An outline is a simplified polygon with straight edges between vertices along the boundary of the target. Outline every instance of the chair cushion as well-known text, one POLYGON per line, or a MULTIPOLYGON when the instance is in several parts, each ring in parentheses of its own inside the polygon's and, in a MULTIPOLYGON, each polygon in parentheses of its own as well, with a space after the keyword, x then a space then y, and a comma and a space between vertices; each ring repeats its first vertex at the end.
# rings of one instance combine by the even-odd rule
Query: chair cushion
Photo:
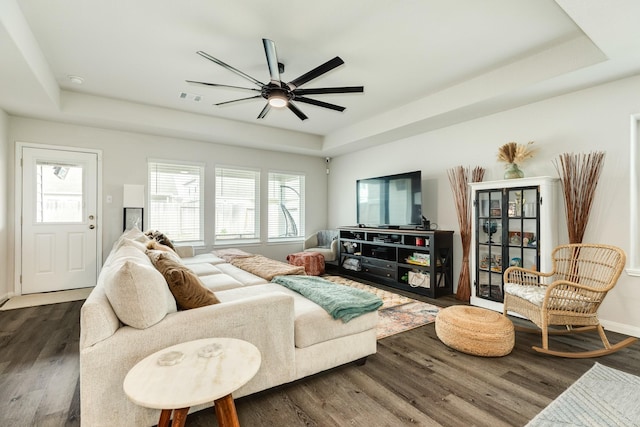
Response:
POLYGON ((318 247, 326 247, 326 248, 330 247, 333 240, 337 239, 338 235, 337 230, 321 230, 317 232, 318 247))
POLYGON ((546 291, 546 287, 534 286, 525 286, 513 283, 504 283, 504 292, 521 298, 526 300, 538 306, 542 306, 546 291))
MULTIPOLYGON (((547 308, 553 310, 560 310, 576 311, 589 310, 593 301, 586 296, 570 290, 559 290, 555 289, 553 294, 554 298, 550 302, 547 308)), ((542 307, 547 288, 536 286, 524 286, 512 283, 506 283, 504 286, 504 292, 521 298, 526 300, 537 306, 542 307)))

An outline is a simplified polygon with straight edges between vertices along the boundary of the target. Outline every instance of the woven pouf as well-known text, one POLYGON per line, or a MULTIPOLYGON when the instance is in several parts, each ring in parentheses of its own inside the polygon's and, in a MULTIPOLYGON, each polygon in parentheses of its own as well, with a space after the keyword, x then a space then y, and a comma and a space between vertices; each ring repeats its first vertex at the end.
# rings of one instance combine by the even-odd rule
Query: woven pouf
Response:
POLYGON ((499 313, 483 308, 459 305, 446 308, 439 311, 435 321, 435 328, 438 338, 446 345, 459 351, 472 355, 490 357, 504 356, 510 353, 514 347, 515 339, 513 323, 507 318, 499 313))

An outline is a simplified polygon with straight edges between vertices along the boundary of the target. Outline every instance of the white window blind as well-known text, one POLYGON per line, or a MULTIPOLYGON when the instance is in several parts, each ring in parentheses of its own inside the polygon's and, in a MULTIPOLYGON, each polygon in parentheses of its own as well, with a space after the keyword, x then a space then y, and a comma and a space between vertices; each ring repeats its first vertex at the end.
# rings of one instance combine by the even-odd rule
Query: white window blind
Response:
POLYGON ((305 237, 305 208, 305 176, 300 174, 276 172, 270 172, 268 176, 269 181, 268 186, 268 237, 270 241, 289 239, 299 239, 305 237))
POLYGON ((148 160, 149 184, 149 228, 159 230, 165 234, 172 240, 180 242, 197 241, 203 242, 203 220, 204 216, 202 194, 202 185, 204 181, 204 167, 199 165, 148 160))
POLYGON ((216 167, 215 212, 215 236, 216 242, 243 241, 260 239, 259 217, 260 213, 259 200, 260 172, 256 170, 222 167, 216 167))

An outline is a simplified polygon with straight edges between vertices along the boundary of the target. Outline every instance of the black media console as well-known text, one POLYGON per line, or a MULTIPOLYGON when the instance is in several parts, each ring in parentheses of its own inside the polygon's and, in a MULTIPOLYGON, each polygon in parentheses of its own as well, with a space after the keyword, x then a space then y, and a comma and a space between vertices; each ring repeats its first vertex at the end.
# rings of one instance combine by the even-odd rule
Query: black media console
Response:
POLYGON ((354 227, 339 227, 340 270, 341 274, 358 277, 433 298, 453 294, 453 231, 366 228, 355 226, 354 227))

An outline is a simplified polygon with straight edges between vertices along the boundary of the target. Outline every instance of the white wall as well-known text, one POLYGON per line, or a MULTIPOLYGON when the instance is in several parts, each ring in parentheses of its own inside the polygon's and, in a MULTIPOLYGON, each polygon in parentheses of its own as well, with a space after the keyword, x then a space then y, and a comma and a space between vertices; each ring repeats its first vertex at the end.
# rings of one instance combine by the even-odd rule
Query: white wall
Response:
MULTIPOLYGON (((7 199, 8 189, 12 181, 9 174, 8 168, 2 166, 0 174, 0 303, 8 297, 13 288, 10 284, 13 276, 8 270, 8 254, 9 250, 8 241, 8 203, 7 199)), ((10 141, 8 133, 9 123, 9 116, 2 110, 0 110, 0 165, 5 165, 10 163, 10 141)))
MULTIPOLYGON (((558 176, 552 161, 565 152, 579 153, 600 150, 606 151, 605 165, 596 193, 590 220, 584 241, 617 245, 628 253, 630 245, 629 226, 629 165, 630 115, 640 112, 640 77, 635 77, 580 91, 442 129, 332 159, 329 181, 329 226, 356 225, 355 179, 421 169, 426 187, 423 197, 425 215, 441 229, 454 230, 455 251, 454 274, 456 281, 460 270, 461 248, 455 208, 446 170, 457 165, 486 167, 485 181, 502 179, 504 168, 496 159, 498 146, 510 141, 523 143, 533 140, 539 152, 522 166, 526 176, 558 176)), ((616 288, 606 298, 600 311, 600 317, 607 328, 640 337, 640 279, 623 273, 616 288)), ((564 206, 559 206, 560 242, 568 242, 564 217, 564 206)))
MULTIPOLYGON (((218 164, 258 168, 265 172, 270 170, 302 172, 306 174, 306 229, 308 233, 326 227, 327 178, 324 158, 229 146, 128 132, 124 132, 17 117, 10 117, 8 160, 4 163, 8 165, 9 175, 13 184, 13 161, 16 142, 45 144, 100 149, 103 154, 103 257, 107 255, 113 243, 122 231, 122 202, 123 184, 141 184, 147 186, 147 158, 152 158, 205 163, 205 240, 208 246, 201 251, 210 250, 214 232, 213 222, 206 219, 213 217, 214 167, 218 164), (112 197, 112 203, 107 203, 107 195, 112 197)), ((245 250, 284 260, 287 254, 301 250, 302 243, 247 246, 245 250)), ((13 236, 13 194, 10 194, 8 210, 10 215, 9 233, 13 236)), ((267 204, 266 189, 261 203, 267 204)), ((263 174, 263 188, 266 188, 266 178, 263 174)), ((266 237, 266 221, 262 232, 266 237)), ((13 258, 13 245, 11 241, 10 250, 13 258)))

